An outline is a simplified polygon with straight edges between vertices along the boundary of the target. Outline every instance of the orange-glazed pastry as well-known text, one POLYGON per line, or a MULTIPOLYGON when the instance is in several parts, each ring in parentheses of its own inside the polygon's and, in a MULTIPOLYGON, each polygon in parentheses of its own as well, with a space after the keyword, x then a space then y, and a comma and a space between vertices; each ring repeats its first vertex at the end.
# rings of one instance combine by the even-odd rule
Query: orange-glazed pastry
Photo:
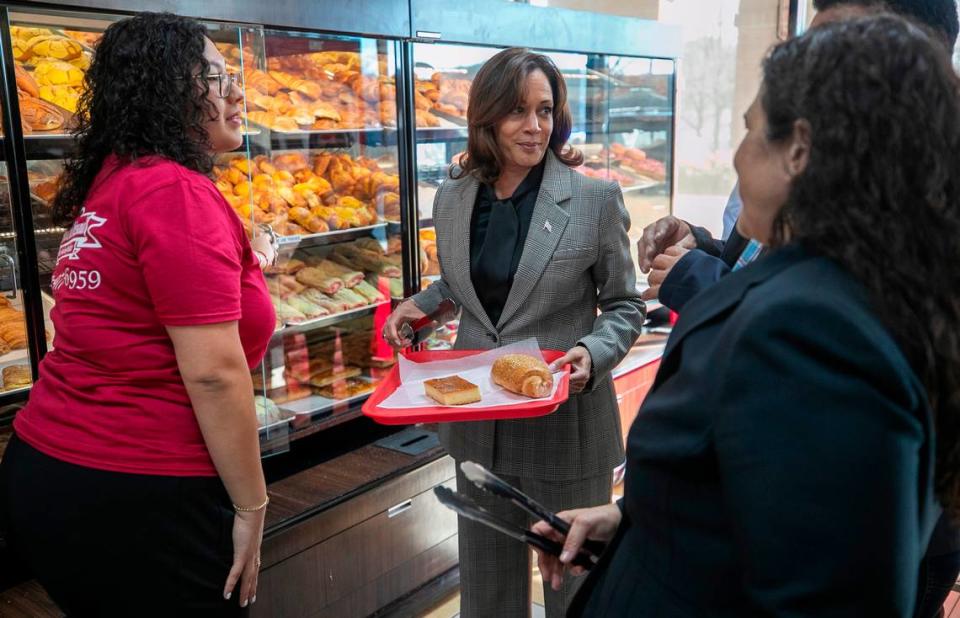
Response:
POLYGON ((510 354, 499 358, 494 362, 491 371, 492 381, 511 392, 533 398, 541 398, 550 395, 553 387, 553 378, 546 363, 542 359, 522 354, 510 354))
POLYGON ((425 394, 442 405, 462 405, 481 401, 480 389, 475 385, 459 376, 455 375, 448 377, 428 380, 424 381, 425 394))

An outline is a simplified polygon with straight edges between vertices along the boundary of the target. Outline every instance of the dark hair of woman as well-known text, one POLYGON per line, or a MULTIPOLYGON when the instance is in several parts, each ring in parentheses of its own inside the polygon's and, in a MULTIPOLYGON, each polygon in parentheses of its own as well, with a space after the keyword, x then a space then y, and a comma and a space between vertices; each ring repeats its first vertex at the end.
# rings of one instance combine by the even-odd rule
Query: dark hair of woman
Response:
POLYGON ((153 155, 164 157, 195 171, 208 174, 213 168, 204 122, 213 114, 207 101, 209 64, 203 57, 207 29, 194 20, 167 13, 144 13, 108 26, 98 44, 90 67, 85 76, 85 90, 78 103, 75 154, 65 164, 57 195, 53 202, 53 218, 58 224, 69 225, 77 216, 106 157, 114 152, 122 161, 134 161, 141 157, 153 155))
POLYGON ((481 67, 471 85, 468 106, 468 142, 466 154, 461 160, 459 172, 451 168, 451 177, 459 178, 469 174, 486 183, 492 183, 499 177, 503 164, 501 151, 496 141, 496 125, 522 102, 526 77, 538 69, 545 74, 551 87, 553 99, 553 131, 548 145, 561 162, 573 168, 583 163, 583 155, 567 143, 572 130, 572 115, 568 105, 566 84, 558 68, 548 57, 523 48, 510 48, 498 53, 481 67))
POLYGON ((813 5, 816 11, 820 12, 837 7, 846 7, 851 6, 869 8, 885 9, 893 13, 911 18, 933 29, 944 43, 948 46, 948 50, 952 53, 960 30, 960 23, 958 23, 957 8, 955 0, 814 0, 813 5))
POLYGON ((810 123, 811 149, 806 169, 793 181, 786 205, 779 213, 774 232, 775 244, 796 240, 811 250, 834 259, 864 285, 877 312, 925 386, 936 420, 936 493, 953 514, 960 514, 960 247, 960 82, 936 36, 901 18, 887 15, 826 24, 775 48, 764 63, 764 88, 761 101, 767 118, 768 138, 775 142, 789 137, 798 122, 810 123))

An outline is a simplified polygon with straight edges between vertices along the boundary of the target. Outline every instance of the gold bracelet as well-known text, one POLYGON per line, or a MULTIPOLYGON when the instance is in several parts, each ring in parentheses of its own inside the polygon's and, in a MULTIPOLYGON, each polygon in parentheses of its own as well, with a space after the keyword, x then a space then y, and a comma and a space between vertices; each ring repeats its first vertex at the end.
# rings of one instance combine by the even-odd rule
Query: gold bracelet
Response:
POLYGON ((256 512, 262 510, 266 508, 270 501, 269 495, 267 495, 263 503, 258 506, 254 507, 244 507, 233 504, 233 507, 236 512, 256 512))

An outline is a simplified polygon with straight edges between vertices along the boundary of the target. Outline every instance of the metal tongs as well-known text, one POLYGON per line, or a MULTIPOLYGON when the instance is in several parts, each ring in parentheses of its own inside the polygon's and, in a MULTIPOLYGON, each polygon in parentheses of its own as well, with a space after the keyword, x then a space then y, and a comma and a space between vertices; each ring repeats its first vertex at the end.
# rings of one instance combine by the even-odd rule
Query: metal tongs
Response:
MULTIPOLYGON (((507 499, 533 516, 545 521, 558 532, 565 536, 569 533, 570 525, 533 499, 476 463, 467 461, 460 464, 461 470, 468 479, 480 488, 484 490, 507 499)), ((435 492, 442 503, 465 517, 475 520, 554 555, 559 555, 562 550, 562 545, 535 533, 517 527, 513 524, 500 520, 468 499, 445 488, 437 487, 435 492), (472 512, 462 512, 465 507, 472 512)), ((604 543, 592 540, 586 540, 572 563, 590 570, 606 547, 604 543)))
MULTIPOLYGON (((563 549, 562 544, 499 518, 485 510, 468 498, 444 486, 434 487, 434 493, 442 504, 454 511, 459 515, 487 526, 517 540, 524 542, 549 554, 559 556, 563 549)), ((573 559, 572 564, 590 570, 596 563, 594 558, 582 551, 573 559)))

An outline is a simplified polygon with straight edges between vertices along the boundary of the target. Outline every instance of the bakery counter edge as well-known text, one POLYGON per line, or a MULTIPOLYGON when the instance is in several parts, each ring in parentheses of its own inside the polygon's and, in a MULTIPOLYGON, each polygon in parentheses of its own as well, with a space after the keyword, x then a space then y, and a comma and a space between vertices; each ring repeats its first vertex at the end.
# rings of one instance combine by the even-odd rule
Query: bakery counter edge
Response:
MULTIPOLYGON (((413 472, 424 466, 445 458, 445 451, 439 446, 430 449, 419 455, 410 455, 379 446, 372 441, 358 447, 269 483, 270 504, 267 511, 265 526, 265 540, 287 529, 354 498, 368 494, 396 479, 413 472)), ((390 503, 378 510, 385 510, 394 505, 390 503)), ((385 436, 391 430, 383 429, 385 436)), ((436 430, 435 426, 426 428, 436 430)))

